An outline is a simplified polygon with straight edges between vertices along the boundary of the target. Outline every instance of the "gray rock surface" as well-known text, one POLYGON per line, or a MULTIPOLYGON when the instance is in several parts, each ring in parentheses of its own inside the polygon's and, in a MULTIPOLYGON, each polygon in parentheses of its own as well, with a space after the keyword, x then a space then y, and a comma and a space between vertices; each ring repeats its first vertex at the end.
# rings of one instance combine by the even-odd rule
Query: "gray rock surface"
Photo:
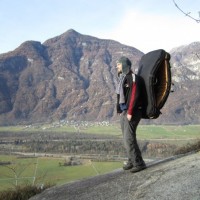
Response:
POLYGON ((148 163, 148 168, 135 174, 129 172, 125 172, 121 169, 111 173, 75 182, 53 187, 46 190, 42 193, 31 198, 30 200, 108 200, 106 199, 113 200, 156 200, 154 199, 163 200, 200 200, 200 152, 192 154, 178 157, 172 157, 155 163, 148 163))

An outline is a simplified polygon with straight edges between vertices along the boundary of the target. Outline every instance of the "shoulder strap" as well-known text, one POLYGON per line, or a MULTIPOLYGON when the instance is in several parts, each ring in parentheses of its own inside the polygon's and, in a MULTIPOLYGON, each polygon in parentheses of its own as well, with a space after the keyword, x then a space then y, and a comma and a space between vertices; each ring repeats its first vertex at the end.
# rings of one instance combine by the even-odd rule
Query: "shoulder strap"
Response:
POLYGON ((136 78, 136 76, 133 72, 132 75, 133 82, 135 82, 136 78))

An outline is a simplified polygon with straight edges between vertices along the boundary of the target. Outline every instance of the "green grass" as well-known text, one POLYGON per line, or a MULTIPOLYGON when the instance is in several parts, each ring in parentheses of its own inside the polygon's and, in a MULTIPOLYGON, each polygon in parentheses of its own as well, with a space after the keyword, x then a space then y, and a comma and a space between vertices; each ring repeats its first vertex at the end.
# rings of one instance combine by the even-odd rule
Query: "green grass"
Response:
POLYGON ((138 126, 138 133, 137 135, 139 139, 179 139, 191 139, 200 138, 200 125, 182 126, 156 126, 152 125, 150 126, 138 126))
MULTIPOLYGON (((80 180, 84 178, 93 176, 106 173, 114 170, 115 169, 120 168, 122 164, 119 162, 93 162, 89 161, 83 165, 75 166, 60 166, 58 162, 64 162, 64 159, 58 158, 49 158, 44 157, 42 158, 38 158, 38 164, 36 172, 36 179, 35 183, 39 184, 47 183, 59 185, 76 180, 80 180)), ((28 158, 18 159, 14 156, 10 156, 0 155, 0 161, 10 161, 14 164, 7 166, 14 169, 18 175, 19 180, 18 181, 18 185, 24 185, 33 183, 33 178, 36 168, 37 158, 28 158), (24 177, 29 177, 31 178, 20 179, 24 177)), ((15 183, 15 179, 13 179, 15 175, 12 170, 4 166, 0 166, 0 189, 1 191, 11 187, 14 187, 15 183)))
POLYGON ((90 127, 82 131, 83 132, 90 134, 94 134, 109 135, 114 135, 116 136, 121 135, 121 131, 119 127, 120 126, 93 126, 91 127, 90 127))
POLYGON ((54 131, 59 132, 75 132, 75 128, 72 126, 65 126, 55 127, 57 128, 51 127, 53 126, 49 124, 46 124, 42 125, 36 125, 28 127, 20 125, 18 126, 0 126, 0 132, 28 132, 26 133, 33 132, 40 132, 38 131, 48 132, 46 131, 50 132, 54 131))
POLYGON ((15 175, 20 179, 17 180, 19 184, 25 184, 34 179, 26 178, 22 181, 21 177, 32 177, 34 176, 34 172, 36 160, 36 158, 21 159, 17 159, 17 157, 13 156, 9 156, 1 155, 0 157, 0 161, 2 162, 9 161, 13 163, 13 164, 5 166, 0 165, 0 190, 5 189, 9 186, 15 185, 17 181, 12 179, 16 176, 15 175))
MULTIPOLYGON (((119 162, 89 162, 83 165, 79 166, 66 167, 64 166, 59 166, 59 162, 64 162, 64 159, 46 157, 44 158, 29 158, 17 159, 16 156, 10 156, 0 155, 0 161, 10 161, 14 164, 8 166, 13 168, 11 170, 7 167, 0 165, 0 190, 3 190, 14 185, 16 181, 10 178, 14 178, 14 170, 16 171, 18 178, 27 177, 33 177, 35 173, 36 165, 38 160, 38 164, 36 172, 36 178, 35 183, 41 184, 46 182, 59 185, 64 183, 82 179, 100 174, 106 173, 114 170, 115 169, 120 168, 122 164, 119 162)), ((180 146, 185 144, 194 142, 200 139, 200 125, 176 126, 167 126, 161 125, 157 126, 153 125, 139 125, 138 127, 137 136, 139 140, 155 140, 168 141, 175 144, 179 143, 180 146)), ((53 133, 66 132, 71 132, 75 130, 72 126, 64 126, 56 128, 52 128, 44 129, 48 125, 44 125, 36 128, 32 127, 28 129, 24 129, 24 126, 6 127, 0 127, 0 132, 10 131, 15 133, 15 136, 22 131, 27 134, 31 131, 42 131, 46 132, 47 130, 53 133)), ((103 126, 92 126, 82 130, 80 131, 89 134, 93 134, 118 136, 122 137, 121 131, 118 123, 117 125, 103 126)), ((29 178, 25 179, 19 179, 17 184, 22 184, 33 183, 33 178, 29 178)))
MULTIPOLYGON (((196 138, 200 138, 200 125, 175 126, 161 125, 139 125, 137 135, 138 139, 179 139, 196 138)), ((17 135, 17 132, 23 132, 27 133, 32 132, 38 132, 38 131, 42 132, 63 133, 70 133, 78 131, 72 126, 71 126, 63 125, 65 126, 55 127, 55 128, 48 124, 46 125, 34 126, 29 128, 25 128, 25 126, 18 126, 0 127, 0 132, 6 132, 4 131, 15 132, 17 135)), ((119 124, 115 124, 117 125, 101 126, 97 126, 97 125, 86 127, 88 128, 80 128, 80 133, 95 134, 103 135, 120 136, 121 138, 121 132, 119 124)))

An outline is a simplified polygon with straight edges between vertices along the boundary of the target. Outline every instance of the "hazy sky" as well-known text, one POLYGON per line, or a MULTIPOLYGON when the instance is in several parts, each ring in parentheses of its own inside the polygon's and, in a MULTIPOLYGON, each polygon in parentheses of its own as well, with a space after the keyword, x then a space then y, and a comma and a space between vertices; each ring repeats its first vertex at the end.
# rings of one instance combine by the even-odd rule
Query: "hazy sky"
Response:
MULTIPOLYGON (((70 29, 73 29, 80 33, 97 37, 101 39, 110 39, 118 41, 123 44, 135 47, 145 53, 155 49, 162 48, 168 51, 175 47, 197 41, 200 41, 200 24, 181 13, 175 6, 173 0, 0 0, 0 53, 4 53, 13 50, 25 41, 30 40, 39 41, 42 43, 47 40, 63 33, 70 29)), ((199 20, 200 0, 175 0, 178 6, 186 12, 190 12, 190 15, 199 20)))

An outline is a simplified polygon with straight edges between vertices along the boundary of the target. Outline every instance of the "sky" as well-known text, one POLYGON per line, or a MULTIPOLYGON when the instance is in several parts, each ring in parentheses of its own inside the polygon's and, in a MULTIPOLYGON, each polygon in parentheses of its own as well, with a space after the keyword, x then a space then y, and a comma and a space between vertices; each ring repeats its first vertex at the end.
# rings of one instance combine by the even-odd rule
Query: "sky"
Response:
POLYGON ((19 46, 24 42, 30 40, 38 41, 42 43, 49 39, 60 35, 70 29, 73 29, 81 34, 94 36, 100 39, 110 39, 115 40, 123 44, 134 47, 145 53, 153 50, 162 48, 168 51, 176 47, 189 44, 193 42, 200 41, 200 24, 185 15, 175 6, 174 2, 184 11, 196 19, 200 19, 200 0, 112 0, 15 0, 0 0, 0 54, 13 50, 19 46))

